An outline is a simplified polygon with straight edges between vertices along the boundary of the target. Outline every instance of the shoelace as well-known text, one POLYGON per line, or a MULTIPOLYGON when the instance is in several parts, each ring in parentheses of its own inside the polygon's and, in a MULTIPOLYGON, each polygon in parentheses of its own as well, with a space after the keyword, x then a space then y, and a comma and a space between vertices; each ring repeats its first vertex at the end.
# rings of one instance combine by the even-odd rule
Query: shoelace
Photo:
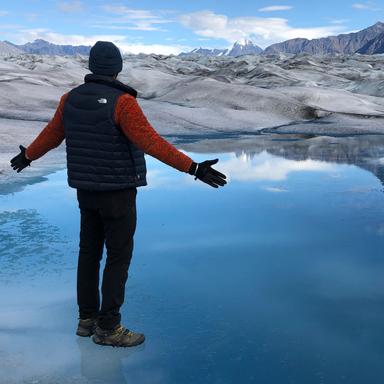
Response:
POLYGON ((120 336, 125 335, 130 336, 128 337, 132 337, 134 334, 133 332, 127 329, 122 326, 120 327, 116 330, 120 336))

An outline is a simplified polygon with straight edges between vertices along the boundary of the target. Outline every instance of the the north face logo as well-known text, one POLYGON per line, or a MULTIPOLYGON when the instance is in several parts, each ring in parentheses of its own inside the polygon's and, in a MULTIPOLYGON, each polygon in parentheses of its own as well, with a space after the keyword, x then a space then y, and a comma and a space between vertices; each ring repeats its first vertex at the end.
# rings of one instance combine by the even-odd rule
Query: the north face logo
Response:
POLYGON ((107 99, 103 98, 101 98, 97 100, 98 102, 103 104, 107 103, 107 99))

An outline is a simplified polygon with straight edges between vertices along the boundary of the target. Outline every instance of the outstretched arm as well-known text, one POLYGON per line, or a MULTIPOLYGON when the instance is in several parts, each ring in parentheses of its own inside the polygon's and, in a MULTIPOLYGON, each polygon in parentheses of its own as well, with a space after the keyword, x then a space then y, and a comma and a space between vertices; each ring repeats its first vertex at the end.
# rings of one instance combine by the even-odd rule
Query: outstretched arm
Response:
POLYGON ((49 151, 54 148, 55 148, 61 144, 65 137, 64 130, 63 119, 62 121, 64 103, 68 93, 65 93, 61 98, 59 104, 55 113, 52 119, 27 148, 25 154, 28 160, 35 160, 41 157, 49 151))
POLYGON ((151 125, 147 119, 135 98, 128 94, 124 94, 119 97, 116 105, 114 118, 116 123, 122 130, 129 140, 144 152, 173 167, 183 172, 188 172, 193 162, 191 158, 181 152, 157 133, 155 129, 151 125))
POLYGON ((189 157, 180 151, 158 134, 148 121, 141 108, 134 97, 125 93, 119 97, 115 110, 114 118, 116 123, 122 130, 129 140, 146 153, 171 166, 183 172, 187 172, 213 187, 217 188, 226 184, 225 175, 212 168, 211 165, 217 163, 218 159, 203 162, 198 164, 189 157))

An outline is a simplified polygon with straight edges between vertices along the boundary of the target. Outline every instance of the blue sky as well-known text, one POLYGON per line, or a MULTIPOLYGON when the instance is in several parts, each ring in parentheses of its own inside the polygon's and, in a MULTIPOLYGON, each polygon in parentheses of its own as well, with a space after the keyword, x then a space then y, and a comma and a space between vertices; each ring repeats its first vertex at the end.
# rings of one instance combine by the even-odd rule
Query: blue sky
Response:
POLYGON ((220 1, 208 0, 180 1, 171 0, 161 1, 150 0, 109 2, 98 0, 74 0, 68 1, 46 0, 18 0, 0 3, 0 40, 7 40, 19 44, 41 38, 57 44, 92 45, 98 40, 109 40, 118 45, 124 52, 176 54, 199 46, 213 48, 228 48, 238 39, 247 38, 264 48, 270 44, 298 37, 314 38, 360 30, 380 21, 384 21, 384 2, 336 0, 311 1, 299 0, 264 1, 220 1))

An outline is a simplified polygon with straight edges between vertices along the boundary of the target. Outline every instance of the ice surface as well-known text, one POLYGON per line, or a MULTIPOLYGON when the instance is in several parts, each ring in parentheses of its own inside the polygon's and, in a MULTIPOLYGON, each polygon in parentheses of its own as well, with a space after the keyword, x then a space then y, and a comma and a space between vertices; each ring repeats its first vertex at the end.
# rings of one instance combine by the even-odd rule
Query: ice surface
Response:
MULTIPOLYGON (((143 108, 151 117, 154 126, 161 132, 183 133, 185 116, 190 120, 197 132, 209 129, 229 130, 238 129, 253 130, 315 118, 325 112, 382 117, 384 113, 382 96, 383 66, 381 56, 335 56, 313 57, 304 55, 292 56, 269 56, 265 57, 248 55, 240 58, 184 57, 139 54, 125 56, 123 69, 118 79, 138 89, 140 99, 150 99, 152 103, 143 103, 143 108), (214 115, 206 122, 201 121, 201 113, 191 113, 190 109, 203 107, 211 111, 214 115), (178 110, 172 107, 177 104, 178 110)), ((2 57, 0 63, 1 98, 0 107, 0 116, 9 118, 47 121, 50 117, 61 94, 82 82, 85 74, 89 72, 87 68, 87 58, 83 56, 49 56, 27 54, 2 57)))
POLYGON ((0 195, 5 193, 14 192, 20 189, 23 185, 35 182, 37 179, 41 179, 43 174, 44 175, 58 169, 62 169, 66 166, 65 161, 65 149, 63 144, 55 150, 51 151, 42 158, 36 161, 33 166, 29 167, 26 172, 16 173, 10 166, 10 159, 19 153, 19 144, 26 146, 32 141, 45 126, 45 122, 35 121, 0 118, 0 195))

